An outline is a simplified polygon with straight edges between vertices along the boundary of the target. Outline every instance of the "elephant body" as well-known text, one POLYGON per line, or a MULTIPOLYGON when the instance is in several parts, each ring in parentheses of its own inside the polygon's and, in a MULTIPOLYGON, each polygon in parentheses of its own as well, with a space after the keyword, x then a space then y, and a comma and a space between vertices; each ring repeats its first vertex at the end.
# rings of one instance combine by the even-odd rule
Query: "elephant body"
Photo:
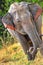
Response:
POLYGON ((28 55, 30 60, 34 59, 37 52, 37 48, 39 47, 42 42, 41 37, 40 39, 41 29, 41 22, 42 24, 41 18, 41 14, 35 22, 33 18, 38 8, 40 8, 40 6, 36 4, 30 4, 32 5, 25 3, 27 2, 22 2, 20 3, 13 3, 10 7, 7 14, 2 18, 2 21, 5 27, 7 26, 5 25, 10 25, 16 28, 16 30, 14 30, 10 28, 7 27, 7 29, 9 32, 14 38, 15 35, 20 42, 25 53, 26 54, 28 55), (31 11, 30 13, 29 8, 30 6, 31 11), (12 24, 12 22, 13 22, 13 23, 12 24))

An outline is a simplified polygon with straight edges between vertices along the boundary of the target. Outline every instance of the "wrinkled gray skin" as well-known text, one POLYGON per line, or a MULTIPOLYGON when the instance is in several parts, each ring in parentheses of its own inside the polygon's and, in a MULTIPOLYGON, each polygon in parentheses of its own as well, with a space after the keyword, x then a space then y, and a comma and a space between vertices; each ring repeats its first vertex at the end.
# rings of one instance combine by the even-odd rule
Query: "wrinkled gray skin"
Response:
MULTIPOLYGON (((35 15, 35 12, 36 10, 35 9, 37 8, 37 6, 40 7, 38 4, 34 4, 34 6, 32 4, 30 5, 27 3, 26 2, 21 2, 21 3, 14 3, 10 7, 8 11, 8 13, 10 13, 13 19, 12 19, 15 25, 15 27, 16 27, 17 31, 15 31, 7 28, 8 31, 9 31, 9 32, 13 37, 16 36, 18 40, 20 41, 21 44, 26 55, 27 54, 29 57, 30 60, 31 60, 35 58, 35 55, 37 51, 37 48, 40 46, 41 43, 42 43, 40 36, 39 35, 41 34, 41 22, 43 22, 41 21, 41 16, 38 17, 38 19, 36 20, 36 22, 33 21, 33 19, 32 19, 32 14, 35 15), (31 12, 29 11, 29 5, 32 11, 32 14, 31 14, 31 12), (31 51, 31 49, 34 49, 31 51), (17 31, 19 31, 17 32, 17 31), (30 42, 30 41, 32 41, 30 42), (25 35, 24 34, 25 34, 25 35), (30 51, 31 51, 31 52, 30 51)), ((4 21, 5 23, 6 21, 10 21, 10 24, 13 24, 11 23, 11 19, 9 20, 9 17, 7 18, 8 15, 6 15, 2 18, 2 22, 4 21), (7 19, 8 19, 8 20, 7 19)), ((6 24, 3 23, 5 27, 6 24)), ((9 15, 10 16, 10 15, 9 15)), ((8 23, 9 24, 9 23, 8 23)))

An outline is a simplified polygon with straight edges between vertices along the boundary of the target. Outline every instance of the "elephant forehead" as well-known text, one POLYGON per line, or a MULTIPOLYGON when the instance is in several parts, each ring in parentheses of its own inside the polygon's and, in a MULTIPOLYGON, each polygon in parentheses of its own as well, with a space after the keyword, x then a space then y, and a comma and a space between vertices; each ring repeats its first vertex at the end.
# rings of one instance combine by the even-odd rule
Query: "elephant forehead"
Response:
POLYGON ((17 8, 19 6, 18 3, 13 3, 12 5, 11 3, 9 10, 8 11, 9 13, 13 13, 17 8))
POLYGON ((18 3, 14 3, 12 4, 11 4, 9 9, 8 12, 11 13, 15 12, 16 11, 26 10, 27 8, 27 4, 25 3, 26 4, 22 3, 24 4, 18 3))

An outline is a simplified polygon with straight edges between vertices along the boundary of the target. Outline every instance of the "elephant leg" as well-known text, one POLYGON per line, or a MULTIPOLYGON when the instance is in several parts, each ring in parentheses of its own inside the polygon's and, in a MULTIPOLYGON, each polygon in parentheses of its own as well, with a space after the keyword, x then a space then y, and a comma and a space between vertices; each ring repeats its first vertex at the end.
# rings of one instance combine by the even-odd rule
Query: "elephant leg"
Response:
POLYGON ((37 30, 42 41, 42 45, 41 43, 39 49, 40 47, 40 52, 43 56, 43 42, 41 34, 42 34, 41 30, 42 24, 42 16, 40 15, 35 23, 36 25, 37 30))
POLYGON ((42 43, 40 46, 40 52, 43 56, 43 40, 42 43))

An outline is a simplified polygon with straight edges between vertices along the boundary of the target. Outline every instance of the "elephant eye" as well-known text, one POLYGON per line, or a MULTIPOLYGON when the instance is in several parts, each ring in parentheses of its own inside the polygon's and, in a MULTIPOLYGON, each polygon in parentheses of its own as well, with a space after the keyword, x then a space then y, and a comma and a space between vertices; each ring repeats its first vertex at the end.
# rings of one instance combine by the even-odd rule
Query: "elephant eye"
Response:
POLYGON ((16 16, 16 12, 13 12, 12 16, 15 17, 16 16))
POLYGON ((16 15, 16 12, 14 12, 13 15, 16 15))

